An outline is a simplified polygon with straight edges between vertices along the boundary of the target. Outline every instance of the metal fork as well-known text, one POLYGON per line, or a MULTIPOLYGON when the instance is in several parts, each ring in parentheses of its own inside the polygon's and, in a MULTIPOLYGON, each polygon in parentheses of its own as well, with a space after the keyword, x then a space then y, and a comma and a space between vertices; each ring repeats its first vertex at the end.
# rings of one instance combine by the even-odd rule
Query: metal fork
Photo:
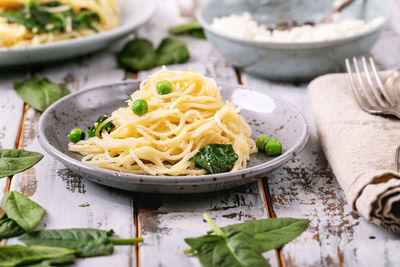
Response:
MULTIPOLYGON (((346 58, 345 62, 352 91, 359 106, 365 111, 372 114, 381 115, 393 115, 400 119, 400 110, 396 107, 396 103, 391 98, 387 92, 378 73, 373 59, 369 57, 370 68, 365 57, 362 57, 361 62, 362 60, 363 74, 360 69, 357 58, 353 56, 353 67, 356 72, 353 72, 350 59, 346 58), (356 80, 354 77, 355 74, 356 80)), ((397 169, 397 172, 400 172, 400 145, 396 150, 395 157, 395 161, 397 169)))
POLYGON ((370 68, 365 57, 362 57, 362 62, 363 72, 361 72, 357 59, 358 58, 353 57, 354 73, 351 67, 351 62, 347 57, 346 61, 346 65, 349 78, 353 93, 360 107, 365 111, 372 114, 383 115, 393 115, 400 119, 400 110, 396 107, 396 103, 391 98, 387 92, 377 71, 374 61, 371 57, 369 58, 370 68), (354 77, 355 74, 356 80, 354 77))

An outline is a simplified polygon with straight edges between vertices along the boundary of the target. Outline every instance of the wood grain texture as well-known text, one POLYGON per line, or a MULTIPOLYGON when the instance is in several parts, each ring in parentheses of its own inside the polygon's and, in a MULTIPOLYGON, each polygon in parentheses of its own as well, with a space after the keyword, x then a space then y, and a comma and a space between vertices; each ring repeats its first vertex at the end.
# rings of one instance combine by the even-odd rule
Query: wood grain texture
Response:
MULTIPOLYGON (((132 246, 118 247, 112 256, 79 260, 77 266, 135 266, 137 261, 143 266, 200 266, 198 259, 185 256, 182 251, 187 248, 183 238, 203 235, 210 228, 201 216, 206 211, 221 226, 253 219, 268 218, 268 208, 261 184, 257 182, 238 188, 221 192, 191 195, 160 195, 129 193, 101 186, 75 175, 42 150, 35 136, 39 114, 30 108, 26 113, 21 145, 27 149, 44 153, 46 157, 32 169, 14 176, 11 188, 23 193, 47 208, 48 213, 40 227, 45 228, 93 227, 103 229, 113 228, 120 237, 134 237, 137 229, 145 241, 136 252, 132 246), (77 207, 83 203, 89 203, 90 207, 77 207), (135 213, 138 221, 135 226, 135 213)), ((269 211, 279 217, 309 218, 311 223, 307 232, 283 248, 280 253, 286 266, 397 266, 400 261, 400 237, 384 231, 354 214, 347 203, 344 195, 329 168, 321 150, 313 122, 309 99, 304 85, 295 85, 270 82, 243 75, 243 83, 249 86, 264 88, 267 92, 279 95, 299 108, 310 123, 311 138, 304 150, 293 160, 264 179, 270 190, 273 207, 269 211)), ((45 76, 57 82, 66 82, 71 91, 75 91, 132 78, 144 78, 154 70, 141 72, 136 76, 125 72, 116 65, 115 54, 124 41, 107 51, 34 70, 40 76, 45 76)), ((12 89, 12 81, 25 79, 29 73, 22 71, 0 74, 0 146, 10 148, 14 146, 22 113, 23 103, 12 89)), ((168 66, 172 69, 186 70, 190 67, 197 71, 220 80, 235 83, 239 80, 232 67, 205 41, 187 37, 178 37, 187 43, 192 58, 188 64, 168 66)), ((156 45, 167 35, 167 28, 179 24, 193 17, 195 9, 200 5, 201 0, 165 0, 160 2, 156 16, 138 32, 138 36, 150 39, 156 45)), ((384 6, 392 16, 379 42, 371 52, 381 68, 399 68, 400 50, 400 11, 393 0, 384 0, 384 6)), ((264 254, 273 266, 279 266, 279 262, 273 250, 264 254)), ((4 188, 6 179, 0 181, 0 191, 4 188)), ((12 244, 17 240, 11 239, 5 243, 12 244)))
MULTIPOLYGON (((257 181, 249 185, 224 192, 190 195, 138 195, 136 199, 138 209, 141 234, 146 241, 140 248, 140 266, 201 266, 196 258, 188 257, 183 254, 183 250, 188 248, 184 241, 185 237, 195 237, 205 234, 210 228, 201 215, 208 212, 219 226, 237 223, 253 219, 267 218, 267 213, 261 189, 257 181)), ((237 78, 235 72, 228 62, 221 58, 208 42, 190 37, 178 37, 187 44, 191 57, 189 63, 168 66, 169 69, 186 70, 190 67, 196 71, 217 79, 237 84, 237 78)), ((156 46, 167 34, 168 28, 184 22, 193 17, 194 8, 198 5, 198 1, 180 1, 168 0, 161 3, 153 19, 138 32, 138 36, 150 39, 156 46)), ((278 266, 275 251, 265 252, 265 257, 269 260, 272 266, 278 266)), ((138 79, 146 78, 154 70, 139 72, 138 79)))
MULTIPOLYGON (((398 236, 384 231, 378 227, 366 221, 353 212, 345 199, 344 193, 338 184, 325 159, 318 140, 311 110, 311 104, 305 84, 296 86, 291 84, 269 82, 264 80, 260 80, 243 73, 243 84, 253 87, 263 88, 266 92, 277 95, 292 103, 303 113, 310 126, 310 140, 302 152, 293 160, 267 177, 268 183, 271 193, 274 211, 278 217, 290 217, 309 218, 311 222, 308 231, 296 240, 285 246, 282 251, 287 266, 357 266, 371 265, 369 266, 393 265, 400 260, 400 256, 392 251, 397 250, 399 245, 392 240, 399 240, 398 236), (373 246, 374 254, 370 253, 373 246)), ((377 59, 382 69, 392 68, 399 64, 399 56, 395 62, 390 55, 399 53, 398 43, 386 38, 393 38, 398 29, 389 28, 385 30, 382 38, 375 47, 371 54, 377 59)), ((390 21, 389 26, 398 25, 390 21)))
MULTIPOLYGON (((14 175, 10 189, 21 192, 47 209, 47 215, 38 228, 53 229, 61 228, 82 227, 105 229, 114 229, 117 235, 122 238, 130 238, 135 236, 134 213, 134 206, 132 197, 130 193, 112 189, 87 181, 83 177, 77 176, 52 157, 45 153, 40 146, 36 137, 37 126, 40 114, 31 108, 27 111, 20 144, 22 148, 43 153, 45 157, 37 165, 21 174, 14 175), (89 207, 78 207, 83 203, 89 203, 89 207)), ((121 82, 125 74, 123 70, 117 69, 114 56, 111 50, 80 59, 76 62, 69 62, 36 72, 41 77, 46 77, 55 82, 65 82, 72 92, 83 89, 108 83, 121 82)), ((134 247, 130 246, 116 246, 113 256, 78 259, 77 266, 110 266, 114 264, 118 266, 136 266, 134 247)), ((12 244, 17 242, 15 238, 6 241, 5 244, 12 244)), ((24 77, 25 73, 20 73, 20 79, 24 77)))
MULTIPOLYGON (((13 88, 12 78, 17 78, 19 75, 12 75, 12 76, 0 74, 0 149, 11 149, 15 148, 16 141, 18 134, 20 126, 22 115, 23 107, 24 105, 22 100, 18 96, 13 88)), ((8 177, 0 178, 0 196, 2 196, 7 184, 8 179, 8 177)), ((1 204, 1 197, 0 202, 1 204)))
MULTIPOLYGON (((385 231, 365 220, 352 211, 346 200, 343 192, 330 169, 325 159, 318 140, 311 110, 306 85, 297 85, 271 82, 257 79, 248 75, 243 74, 243 83, 249 86, 262 88, 271 94, 276 94, 295 105, 304 115, 309 124, 311 133, 309 142, 301 153, 293 160, 267 177, 267 181, 271 192, 274 211, 278 217, 289 217, 309 218, 311 221, 309 229, 295 241, 290 243, 283 248, 281 253, 287 266, 393 266, 400 261, 400 255, 394 252, 399 248, 399 236, 385 231)), ((400 10, 393 1, 384 1, 383 7, 390 13, 390 19, 384 30, 381 38, 371 52, 381 69, 399 68, 400 62, 400 20, 400 10)))

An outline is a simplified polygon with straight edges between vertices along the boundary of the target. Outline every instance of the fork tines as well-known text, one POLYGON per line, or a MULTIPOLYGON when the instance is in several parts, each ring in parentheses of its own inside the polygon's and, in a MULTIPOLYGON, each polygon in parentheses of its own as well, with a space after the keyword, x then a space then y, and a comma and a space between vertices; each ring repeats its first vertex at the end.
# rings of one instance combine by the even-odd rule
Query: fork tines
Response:
POLYGON ((362 71, 359 66, 357 58, 353 56, 352 60, 353 64, 353 69, 350 59, 346 58, 346 66, 349 78, 353 93, 360 107, 369 113, 380 114, 395 107, 395 104, 389 96, 384 86, 377 70, 373 59, 369 56, 369 65, 366 58, 362 56, 362 71))

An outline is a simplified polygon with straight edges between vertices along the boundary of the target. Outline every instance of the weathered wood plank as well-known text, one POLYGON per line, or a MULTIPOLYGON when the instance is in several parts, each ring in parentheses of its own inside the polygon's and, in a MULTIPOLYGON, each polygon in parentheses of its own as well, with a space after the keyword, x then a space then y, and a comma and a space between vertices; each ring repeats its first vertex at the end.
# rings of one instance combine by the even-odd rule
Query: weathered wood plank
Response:
MULTIPOLYGON (((261 189, 258 181, 246 186, 222 192, 191 195, 150 195, 142 194, 137 196, 135 200, 138 207, 140 233, 146 241, 140 248, 140 266, 201 266, 196 258, 187 257, 183 254, 183 250, 188 248, 184 241, 185 237, 195 237, 205 234, 210 228, 201 216, 205 212, 209 213, 219 226, 237 223, 253 219, 268 218, 261 189)), ((178 37, 187 44, 191 57, 190 61, 186 64, 167 66, 171 69, 186 70, 190 67, 196 71, 221 80, 237 83, 237 78, 233 69, 206 41, 187 37, 178 37)), ((162 3, 152 20, 138 32, 138 36, 150 39, 156 46, 167 34, 168 28, 186 21, 193 16, 195 9, 198 5, 199 1, 179 1, 169 0, 162 3)), ((272 266, 278 266, 275 250, 265 253, 265 257, 270 261, 272 266)), ((137 78, 142 79, 155 70, 139 72, 137 78)))
MULTIPOLYGON (((294 217, 309 218, 311 222, 308 231, 295 241, 285 246, 282 251, 286 263, 290 266, 315 266, 319 265, 328 266, 344 265, 348 266, 368 264, 372 266, 377 266, 383 262, 388 266, 400 260, 399 255, 391 252, 398 248, 397 243, 387 241, 400 239, 395 235, 384 231, 354 214, 345 199, 344 194, 327 165, 317 137, 312 113, 310 108, 311 104, 307 92, 306 85, 297 86, 281 83, 275 83, 257 79, 244 73, 243 78, 245 85, 262 88, 267 92, 279 95, 300 109, 305 116, 309 124, 311 133, 310 140, 304 150, 293 160, 267 177, 271 192, 274 209, 278 217, 294 217), (360 244, 371 244, 368 249, 360 244), (387 255, 384 259, 376 255, 387 255)), ((379 45, 375 48, 380 52, 379 45)), ((380 64, 384 64, 382 58, 380 64)))
MULTIPOLYGON (((60 163, 46 153, 40 146, 36 137, 37 124, 40 114, 32 109, 28 109, 26 116, 21 144, 23 148, 43 153, 45 156, 42 161, 29 170, 13 177, 10 190, 15 190, 23 193, 46 208, 49 212, 39 227, 49 229, 79 227, 86 227, 102 229, 114 229, 118 236, 124 238, 135 237, 135 233, 133 200, 130 193, 112 189, 87 181, 82 177, 73 174, 60 163), (78 207, 83 203, 89 203, 89 207, 78 207)), ((102 53, 83 58, 76 63, 72 62, 61 64, 38 73, 42 77, 46 77, 55 82, 66 82, 71 91, 75 91, 102 84, 122 81, 124 77, 124 71, 116 68, 114 56, 109 50, 102 53)), ((112 256, 79 259, 76 266, 108 266, 112 265, 121 266, 136 266, 134 247, 130 246, 117 246, 112 256)), ((12 245, 17 239, 11 239, 5 242, 12 245)))
MULTIPOLYGON (((19 131, 23 108, 23 102, 16 93, 13 88, 12 79, 17 77, 17 75, 0 75, 0 148, 7 149, 13 149, 15 146, 17 136, 19 131)), ((0 204, 1 202, 1 197, 6 187, 7 181, 8 178, 0 178, 0 204)))
MULTIPOLYGON (((288 266, 375 266, 393 265, 400 260, 399 255, 392 252, 398 250, 398 245, 394 240, 400 239, 395 234, 389 233, 366 221, 353 212, 345 199, 344 194, 330 170, 326 162, 317 137, 312 113, 310 108, 311 104, 307 92, 306 85, 297 86, 283 83, 275 83, 257 79, 244 73, 243 80, 246 85, 263 88, 268 92, 276 94, 290 102, 300 109, 309 123, 311 133, 310 140, 304 150, 293 160, 267 177, 267 181, 271 192, 274 210, 278 217, 296 217, 309 218, 311 222, 308 231, 295 241, 285 246, 281 252, 288 266)), ((372 51, 372 54, 382 69, 394 68, 399 66, 399 28, 400 9, 396 7, 395 2, 385 1, 385 7, 391 14, 391 19, 386 27, 382 37, 372 51)))

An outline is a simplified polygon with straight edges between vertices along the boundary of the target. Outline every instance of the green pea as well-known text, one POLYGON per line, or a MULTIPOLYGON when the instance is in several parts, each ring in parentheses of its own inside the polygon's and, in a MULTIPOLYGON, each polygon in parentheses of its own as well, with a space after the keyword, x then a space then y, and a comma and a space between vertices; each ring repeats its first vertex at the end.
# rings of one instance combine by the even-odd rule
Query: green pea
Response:
POLYGON ((264 151, 265 149, 265 145, 266 147, 267 142, 271 140, 268 136, 264 135, 260 136, 259 136, 256 141, 256 145, 259 150, 264 151))
POLYGON ((148 105, 146 101, 142 99, 138 99, 134 101, 132 105, 132 110, 136 115, 141 116, 147 113, 148 111, 148 105))
POLYGON ((171 82, 170 82, 166 80, 161 80, 163 81, 158 82, 156 86, 156 88, 159 94, 162 95, 168 94, 172 92, 172 86, 171 82))
POLYGON ((282 145, 279 140, 273 139, 267 142, 265 147, 265 151, 268 156, 277 156, 281 154, 282 152, 282 145))
POLYGON ((81 129, 79 128, 76 128, 72 129, 68 135, 68 136, 71 141, 71 142, 76 143, 80 141, 80 140, 84 140, 86 136, 85 132, 81 129))

